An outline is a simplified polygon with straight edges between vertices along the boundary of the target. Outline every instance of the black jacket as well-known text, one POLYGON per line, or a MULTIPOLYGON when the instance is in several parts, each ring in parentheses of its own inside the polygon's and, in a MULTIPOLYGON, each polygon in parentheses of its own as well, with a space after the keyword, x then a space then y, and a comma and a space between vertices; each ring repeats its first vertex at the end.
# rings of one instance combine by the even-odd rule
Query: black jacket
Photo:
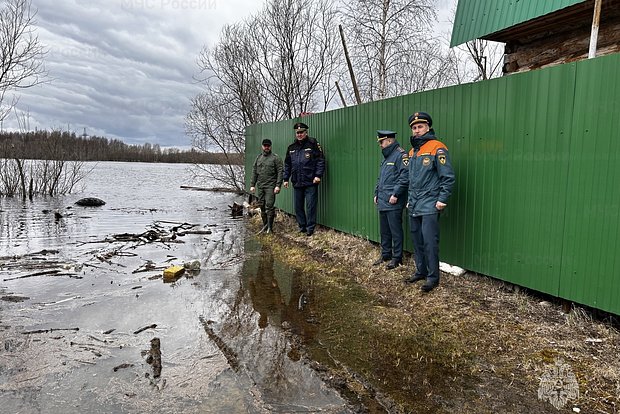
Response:
POLYGON ((325 162, 322 149, 317 140, 311 137, 307 137, 302 140, 297 140, 288 146, 284 164, 283 180, 286 182, 290 180, 294 187, 304 187, 312 185, 314 177, 322 178, 325 170, 325 162))

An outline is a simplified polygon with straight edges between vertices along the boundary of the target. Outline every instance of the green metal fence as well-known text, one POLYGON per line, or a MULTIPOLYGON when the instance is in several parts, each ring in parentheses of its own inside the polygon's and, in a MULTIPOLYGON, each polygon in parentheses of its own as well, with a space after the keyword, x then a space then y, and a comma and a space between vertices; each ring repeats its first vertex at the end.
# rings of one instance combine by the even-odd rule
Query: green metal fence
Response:
MULTIPOLYGON (((324 148, 327 162, 327 173, 320 187, 318 222, 326 226, 378 241, 378 218, 372 199, 381 156, 375 137, 377 128, 397 130, 399 143, 409 150, 407 117, 414 111, 426 111, 432 115, 436 132, 449 149, 457 180, 453 195, 441 219, 441 259, 457 266, 620 315, 620 261, 616 252, 620 246, 620 113, 617 108, 620 101, 620 54, 490 80, 409 95, 313 115, 303 119, 310 127, 310 135, 316 137, 324 148)), ((287 145, 294 140, 292 126, 297 119, 275 123, 249 126, 246 131, 246 181, 263 138, 268 137, 274 141, 274 150, 284 158, 287 145)), ((283 190, 277 202, 279 208, 292 213, 292 190, 283 190)))

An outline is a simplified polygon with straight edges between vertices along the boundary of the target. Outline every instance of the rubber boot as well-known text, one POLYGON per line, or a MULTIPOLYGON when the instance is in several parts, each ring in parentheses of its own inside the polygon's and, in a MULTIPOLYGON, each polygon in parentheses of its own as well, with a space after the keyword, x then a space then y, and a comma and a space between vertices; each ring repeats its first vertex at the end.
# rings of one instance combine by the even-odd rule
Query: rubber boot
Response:
POLYGON ((271 216, 267 218, 267 227, 265 232, 268 233, 272 233, 273 231, 273 226, 274 218, 275 217, 271 216))
POLYGON ((261 211, 261 217, 263 225, 261 229, 261 231, 266 231, 267 229, 268 218, 266 214, 267 213, 265 213, 261 211))

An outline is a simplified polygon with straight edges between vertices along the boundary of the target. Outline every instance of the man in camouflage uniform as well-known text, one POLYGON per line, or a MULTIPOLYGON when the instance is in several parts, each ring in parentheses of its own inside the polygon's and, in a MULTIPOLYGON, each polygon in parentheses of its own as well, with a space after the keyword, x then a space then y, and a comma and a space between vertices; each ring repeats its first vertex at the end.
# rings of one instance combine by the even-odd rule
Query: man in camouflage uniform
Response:
POLYGON ((276 196, 280 191, 283 180, 283 163, 280 157, 271 151, 272 141, 265 138, 262 142, 262 152, 257 157, 253 165, 250 192, 254 193, 256 190, 257 198, 260 204, 263 226, 262 231, 270 234, 273 230, 273 224, 275 216, 275 209, 274 207, 276 196))

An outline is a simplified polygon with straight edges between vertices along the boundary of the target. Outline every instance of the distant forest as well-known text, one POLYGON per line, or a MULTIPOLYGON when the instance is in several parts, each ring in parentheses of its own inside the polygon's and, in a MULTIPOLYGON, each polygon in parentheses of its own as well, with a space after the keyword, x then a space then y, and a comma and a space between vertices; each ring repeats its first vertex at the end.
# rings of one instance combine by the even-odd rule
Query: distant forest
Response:
POLYGON ((88 137, 78 136, 74 133, 57 131, 38 130, 31 132, 0 132, 0 159, 5 158, 35 159, 77 161, 113 161, 212 164, 243 164, 243 154, 229 154, 205 152, 200 152, 193 149, 189 150, 182 150, 174 148, 161 149, 158 144, 129 145, 117 139, 111 139, 95 136, 88 137))

